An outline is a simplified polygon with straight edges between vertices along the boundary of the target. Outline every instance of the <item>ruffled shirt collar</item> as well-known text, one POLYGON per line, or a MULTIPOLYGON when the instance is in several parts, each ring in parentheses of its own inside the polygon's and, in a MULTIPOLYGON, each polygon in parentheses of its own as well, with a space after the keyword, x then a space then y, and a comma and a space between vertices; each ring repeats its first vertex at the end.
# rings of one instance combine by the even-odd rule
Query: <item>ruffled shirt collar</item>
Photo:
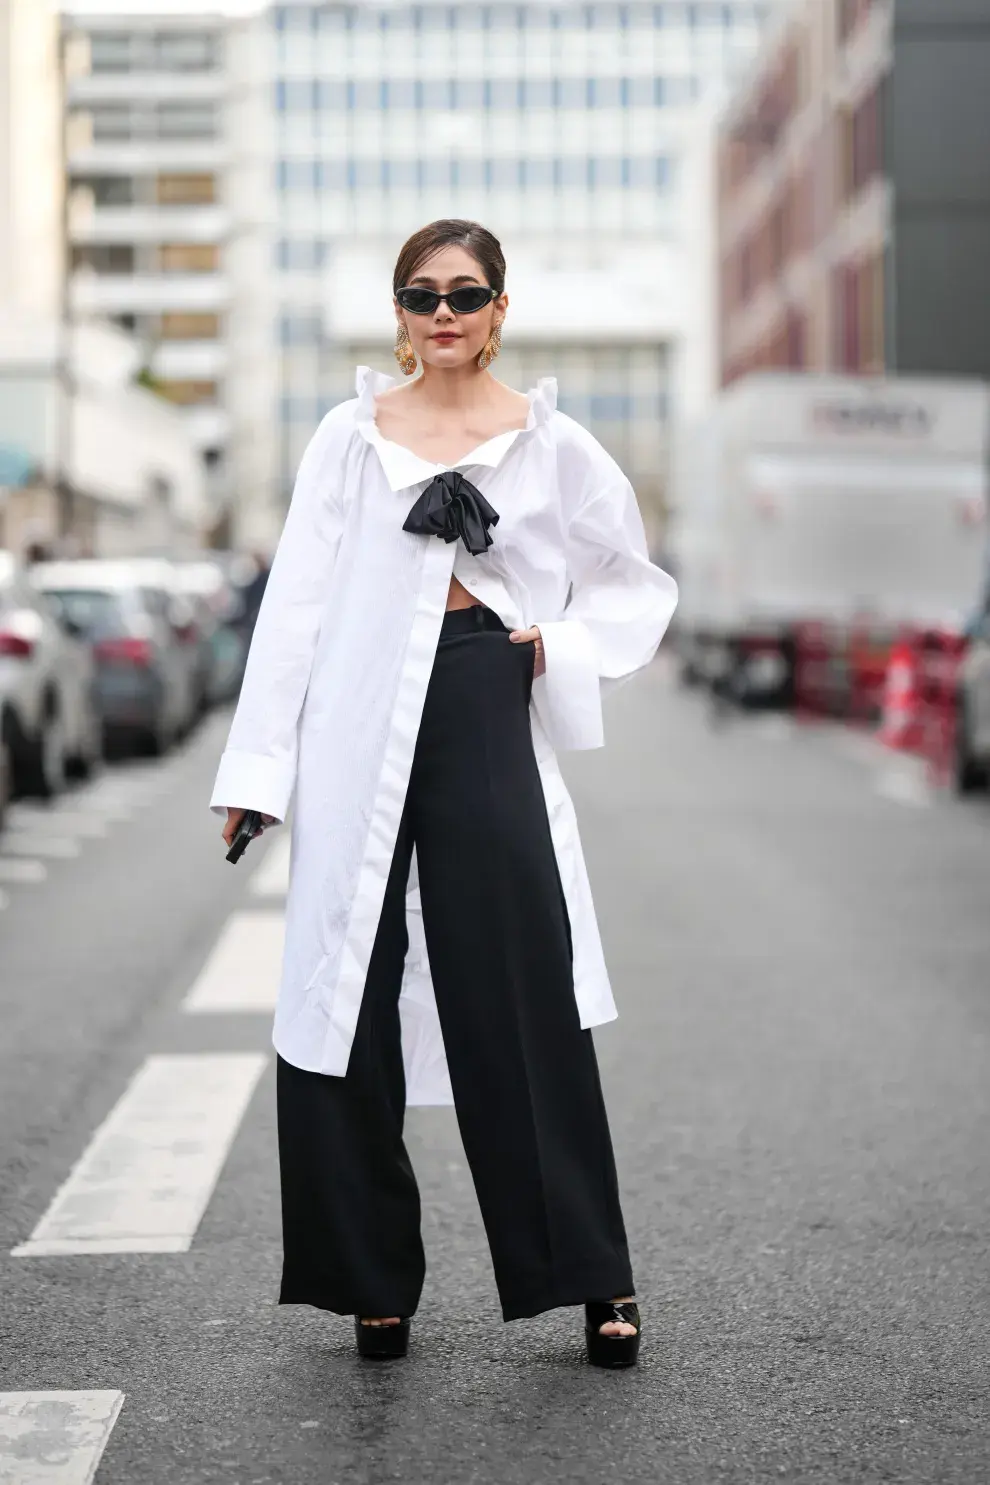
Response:
POLYGON ((530 405, 526 426, 497 435, 478 446, 452 465, 434 463, 419 456, 404 446, 387 439, 379 432, 375 419, 375 397, 396 384, 398 379, 366 366, 358 366, 355 385, 358 399, 355 420, 360 433, 377 451, 391 491, 404 490, 424 480, 430 480, 445 469, 460 469, 475 466, 497 467, 511 447, 546 422, 556 408, 557 383, 554 377, 543 377, 527 393, 530 405))

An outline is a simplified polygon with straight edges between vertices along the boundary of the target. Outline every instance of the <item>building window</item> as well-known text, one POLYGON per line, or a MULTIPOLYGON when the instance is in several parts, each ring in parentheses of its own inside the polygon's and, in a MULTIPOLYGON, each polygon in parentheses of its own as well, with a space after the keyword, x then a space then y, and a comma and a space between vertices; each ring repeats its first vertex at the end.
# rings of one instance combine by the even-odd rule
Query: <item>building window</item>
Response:
POLYGON ((218 384, 211 380, 164 380, 157 383, 160 393, 168 400, 178 405, 186 406, 215 403, 218 398, 218 384))
POLYGON ((205 205, 215 203, 217 199, 216 178, 211 174, 167 174, 158 176, 156 182, 156 199, 159 205, 205 205))
POLYGON ((159 263, 162 272, 196 273, 215 272, 219 269, 219 248, 216 244, 188 243, 184 244, 163 244, 159 250, 159 263))
POLYGON ((325 244, 321 239, 300 237, 288 239, 282 237, 276 244, 276 265, 280 271, 295 272, 311 272, 322 268, 325 260, 325 244))
POLYGON ((622 79, 615 77, 589 79, 588 107, 595 107, 619 108, 623 102, 623 96, 622 79))
POLYGON ((312 192, 319 188, 320 171, 318 162, 311 159, 299 160, 280 160, 276 166, 277 178, 277 187, 280 192, 312 192))
POLYGON ((160 139, 184 139, 211 140, 217 138, 217 114, 213 104, 207 103, 164 102, 158 105, 156 111, 157 134, 160 139))
POLYGON ((135 203, 134 180, 127 176, 100 176, 102 177, 80 178, 76 183, 80 188, 91 192, 94 205, 98 207, 112 207, 129 206, 135 203))
POLYGON ((169 312, 162 315, 160 321, 160 335, 163 340, 216 340, 221 334, 221 323, 220 316, 214 313, 188 312, 169 312))
POLYGON ((281 315, 279 321, 279 339, 282 346, 318 345, 322 339, 322 322, 319 314, 302 312, 286 312, 281 315))
POLYGON ((73 248, 72 259, 74 268, 85 268, 100 274, 132 274, 135 268, 135 252, 132 246, 112 244, 93 244, 73 248))
POLYGON ((125 72, 131 69, 132 37, 130 32, 95 32, 90 38, 90 65, 92 73, 125 72))
MULTIPOLYGON (((319 111, 339 111, 346 108, 348 98, 347 85, 343 80, 324 79, 316 79, 315 86, 315 108, 319 111)), ((397 84, 393 83, 392 106, 400 106, 397 102, 394 92, 397 84)))
POLYGON ((174 72, 198 72, 214 70, 220 63, 220 43, 217 35, 208 31, 183 32, 179 31, 166 31, 158 34, 154 40, 154 57, 156 65, 163 70, 174 72))
POLYGON ((514 109, 520 106, 522 85, 522 80, 515 78, 492 78, 485 83, 488 101, 487 106, 495 110, 504 109, 514 109))
POLYGON ((92 107, 90 114, 93 141, 123 141, 130 140, 132 136, 132 127, 131 110, 128 104, 100 104, 92 107))
POLYGON ((556 80, 555 92, 557 106, 561 108, 582 109, 586 106, 588 87, 586 79, 565 77, 556 80))
POLYGON ((882 84, 877 84, 843 122, 844 144, 844 195, 847 200, 856 195, 882 172, 882 84))
POLYGON ((554 79, 547 77, 532 77, 522 81, 524 107, 530 108, 549 108, 553 106, 554 100, 554 79))

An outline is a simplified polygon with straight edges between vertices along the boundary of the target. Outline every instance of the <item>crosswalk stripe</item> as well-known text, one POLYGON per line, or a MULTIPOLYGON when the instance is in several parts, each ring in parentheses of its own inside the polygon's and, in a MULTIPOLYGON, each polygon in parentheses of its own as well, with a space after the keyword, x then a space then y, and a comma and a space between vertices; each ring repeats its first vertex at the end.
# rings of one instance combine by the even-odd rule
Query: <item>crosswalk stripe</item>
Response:
POLYGON ((147 1058, 82 1155, 27 1242, 12 1250, 13 1257, 132 1252, 185 1252, 189 1248, 243 1116, 267 1060, 265 1054, 160 1054, 147 1058))
POLYGON ((124 1399, 123 1392, 112 1390, 82 1391, 30 1391, 0 1392, 0 1485, 90 1485, 118 1416, 124 1399))
POLYGON ((9 858, 0 856, 0 882, 11 884, 30 884, 42 882, 47 878, 47 869, 43 862, 26 858, 9 858))
POLYGON ((291 840, 287 835, 275 840, 269 848, 263 860, 250 879, 249 888, 252 895, 266 897, 284 897, 288 890, 291 840))
POLYGON ((44 834, 49 832, 88 837, 99 837, 107 834, 108 824, 107 819, 94 811, 71 813, 64 811, 49 813, 43 811, 18 809, 11 811, 9 827, 18 832, 34 830, 44 834))
POLYGON ((285 921, 280 913, 266 911, 235 912, 228 920, 207 961, 182 1004, 182 1011, 193 1013, 236 1013, 269 1012, 274 1008, 280 976, 285 921))
POLYGON ((920 776, 917 771, 892 767, 878 774, 875 782, 876 792, 882 797, 890 801, 913 808, 928 808, 934 803, 934 793, 924 778, 920 776))
POLYGON ((21 856, 44 857, 51 859, 70 859, 80 854, 80 847, 77 841, 69 837, 50 836, 43 834, 30 834, 26 831, 12 834, 3 841, 2 849, 5 854, 21 856))

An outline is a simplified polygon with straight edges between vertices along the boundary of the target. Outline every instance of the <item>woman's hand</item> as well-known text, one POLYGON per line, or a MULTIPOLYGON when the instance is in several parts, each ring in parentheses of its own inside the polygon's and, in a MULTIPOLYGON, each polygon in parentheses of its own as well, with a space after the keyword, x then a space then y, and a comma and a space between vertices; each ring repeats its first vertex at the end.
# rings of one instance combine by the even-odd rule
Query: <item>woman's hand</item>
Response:
POLYGON ((510 636, 510 642, 517 643, 535 642, 536 648, 534 670, 534 679, 544 674, 546 668, 544 651, 540 629, 535 626, 528 629, 511 631, 510 636))
MULTIPOLYGON (((227 820, 222 833, 222 837, 228 848, 232 845, 234 836, 246 811, 246 808, 227 807, 227 820)), ((275 823, 275 817, 263 814, 261 818, 265 826, 275 823)))

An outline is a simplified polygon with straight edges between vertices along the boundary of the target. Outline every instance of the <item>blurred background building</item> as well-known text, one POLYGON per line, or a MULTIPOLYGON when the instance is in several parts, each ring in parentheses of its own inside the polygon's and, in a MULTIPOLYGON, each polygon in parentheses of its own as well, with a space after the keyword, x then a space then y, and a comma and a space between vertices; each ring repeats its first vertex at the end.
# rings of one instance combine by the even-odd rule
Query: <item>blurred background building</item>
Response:
POLYGON ((105 316, 135 336, 142 347, 145 381, 183 412, 186 428, 203 462, 211 505, 211 533, 217 541, 247 544, 270 536, 273 477, 271 314, 268 296, 269 220, 265 32, 257 16, 239 17, 200 6, 181 10, 120 5, 71 14, 65 21, 67 72, 66 93, 73 309, 78 316, 105 316))
POLYGON ((304 445, 325 407, 352 395, 353 364, 364 362, 395 372, 391 272, 399 245, 415 228, 443 215, 476 218, 496 232, 507 251, 510 307, 497 375, 521 389, 545 373, 558 376, 561 407, 587 425, 628 470, 655 536, 662 508, 674 346, 693 330, 683 283, 692 251, 683 229, 681 168, 699 106, 716 97, 753 57, 770 5, 749 0, 643 3, 447 4, 294 0, 271 7, 276 211, 272 266, 277 275, 282 493, 286 499, 304 445))
POLYGON ((200 543, 204 513, 202 480, 177 413, 138 382, 139 354, 134 342, 110 324, 73 322, 67 294, 67 236, 62 99, 63 59, 57 13, 37 0, 0 0, 0 544, 17 549, 63 543, 66 550, 146 550, 200 543))
POLYGON ((721 376, 726 383, 754 369, 771 367, 876 374, 880 372, 990 375, 990 302, 986 290, 990 245, 990 86, 990 9, 984 0, 805 0, 788 8, 722 121, 719 143, 719 220, 722 311, 721 376))

